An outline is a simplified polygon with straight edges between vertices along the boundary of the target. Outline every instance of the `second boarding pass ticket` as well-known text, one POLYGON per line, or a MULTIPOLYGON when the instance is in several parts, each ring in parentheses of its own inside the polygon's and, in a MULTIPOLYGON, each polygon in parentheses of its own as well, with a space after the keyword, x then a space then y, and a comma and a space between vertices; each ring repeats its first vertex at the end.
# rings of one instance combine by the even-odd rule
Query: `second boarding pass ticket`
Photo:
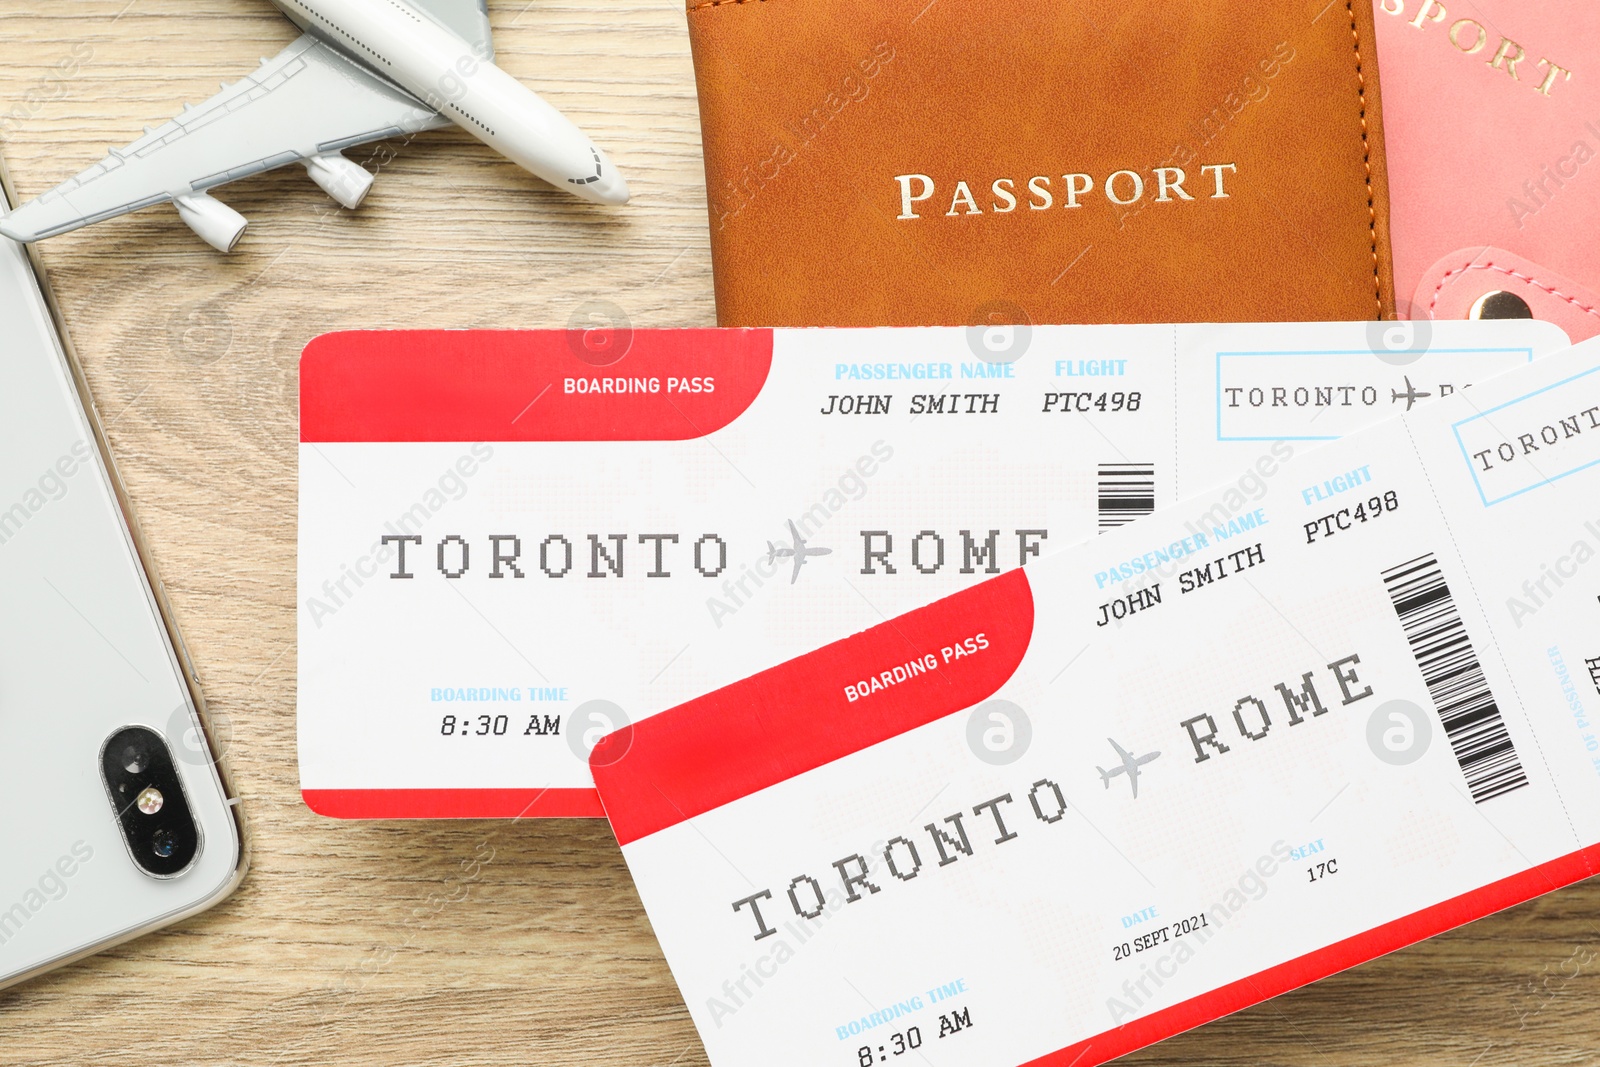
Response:
POLYGON ((1257 501, 1202 495, 644 721, 601 741, 592 755, 597 784, 656 932, 715 1067, 758 1064, 858 1067, 906 1062, 946 1065, 1093 1064, 1596 872, 1600 847, 1600 342, 1590 342, 1285 462, 1257 501))
POLYGON ((314 809, 332 815, 380 817, 600 815, 586 760, 602 734, 850 632, 1087 538, 1215 483, 1228 482, 1239 503, 1258 497, 1282 462, 1308 448, 1564 346, 1560 330, 1536 321, 862 330, 351 333, 314 341, 301 364, 299 738, 303 794, 314 809))

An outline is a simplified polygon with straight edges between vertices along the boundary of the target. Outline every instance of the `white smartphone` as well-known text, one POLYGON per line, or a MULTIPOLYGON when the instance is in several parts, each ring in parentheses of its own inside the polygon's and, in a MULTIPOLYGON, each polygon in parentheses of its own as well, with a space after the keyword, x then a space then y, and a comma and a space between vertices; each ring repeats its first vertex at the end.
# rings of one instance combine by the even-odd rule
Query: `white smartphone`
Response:
MULTIPOLYGON (((184 650, 157 586, 148 577, 140 544, 85 381, 27 251, 0 237, 0 689, 0 791, 6 810, 0 813, 0 989, 189 916, 221 901, 239 884, 247 865, 243 825, 218 760, 184 650)), ((0 168, 0 215, 15 201, 0 168)))

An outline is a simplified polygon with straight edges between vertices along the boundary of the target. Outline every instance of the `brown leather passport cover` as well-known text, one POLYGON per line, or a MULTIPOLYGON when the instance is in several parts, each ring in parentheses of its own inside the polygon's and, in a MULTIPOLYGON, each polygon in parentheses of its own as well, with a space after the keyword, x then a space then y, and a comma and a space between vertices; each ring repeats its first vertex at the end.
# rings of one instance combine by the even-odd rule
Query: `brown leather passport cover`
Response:
POLYGON ((1386 174, 1371 0, 740 0, 689 0, 688 17, 700 99, 719 323, 723 325, 971 325, 1013 318, 1055 323, 1373 319, 1393 317, 1386 174))

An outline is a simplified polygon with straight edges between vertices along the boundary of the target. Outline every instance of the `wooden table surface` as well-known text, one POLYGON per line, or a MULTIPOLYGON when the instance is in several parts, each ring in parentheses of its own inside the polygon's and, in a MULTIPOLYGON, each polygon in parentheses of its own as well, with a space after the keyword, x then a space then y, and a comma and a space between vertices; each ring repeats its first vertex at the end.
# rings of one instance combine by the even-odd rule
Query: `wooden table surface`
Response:
MULTIPOLYGON (((336 209, 297 167, 247 180, 222 195, 254 223, 234 256, 213 254, 167 210, 153 210, 44 243, 41 251, 220 731, 253 834, 253 870, 235 897, 195 919, 0 995, 0 1064, 477 1064, 696 1065, 705 1056, 608 829, 599 822, 340 823, 312 815, 298 797, 294 716, 297 355, 313 336, 356 327, 562 327, 585 300, 613 301, 639 326, 706 326, 714 320, 697 115, 681 0, 489 0, 501 62, 589 131, 627 174, 636 198, 626 210, 600 209, 551 190, 465 135, 449 130, 352 156, 380 171, 374 193, 358 213, 336 209)), ((1357 1065, 1595 1064, 1600 1055, 1600 882, 1566 890, 1132 1055, 1128 1064, 1357 1065)), ((241 75, 296 36, 266 0, 0 0, 0 137, 18 193, 31 197, 241 75)))

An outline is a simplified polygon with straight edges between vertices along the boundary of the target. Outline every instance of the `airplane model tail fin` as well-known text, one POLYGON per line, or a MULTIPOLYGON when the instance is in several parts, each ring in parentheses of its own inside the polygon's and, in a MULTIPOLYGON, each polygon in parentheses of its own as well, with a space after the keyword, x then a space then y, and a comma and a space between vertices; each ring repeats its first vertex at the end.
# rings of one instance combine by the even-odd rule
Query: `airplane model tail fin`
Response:
POLYGON ((1101 776, 1104 785, 1108 790, 1111 784, 1111 780, 1113 776, 1113 772, 1108 772, 1103 768, 1097 766, 1096 769, 1101 776))

